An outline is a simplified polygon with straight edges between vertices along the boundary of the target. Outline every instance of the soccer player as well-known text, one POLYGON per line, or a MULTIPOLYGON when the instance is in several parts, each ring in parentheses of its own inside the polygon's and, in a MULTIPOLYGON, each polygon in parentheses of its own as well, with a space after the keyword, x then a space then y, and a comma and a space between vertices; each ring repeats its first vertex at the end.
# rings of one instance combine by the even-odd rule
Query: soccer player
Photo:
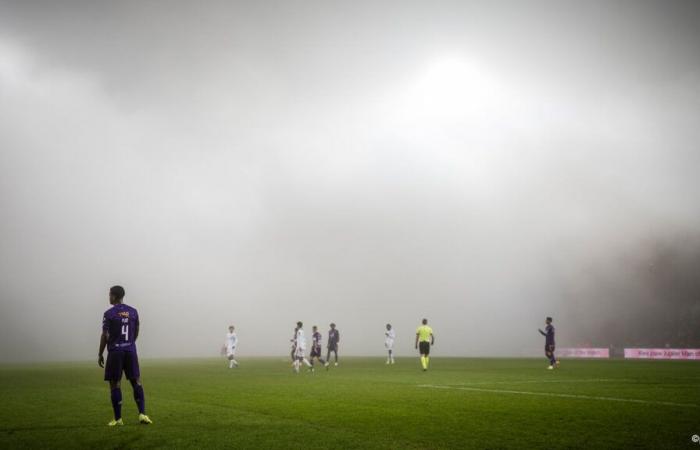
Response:
POLYGON ((330 362, 331 352, 335 353, 334 354, 335 360, 335 366, 338 366, 338 346, 340 339, 340 334, 336 327, 335 323, 330 323, 330 329, 328 335, 327 356, 326 361, 330 362))
POLYGON ((294 371, 299 374, 300 367, 302 362, 310 368, 311 368, 311 364, 305 357, 306 342, 303 328, 303 324, 301 321, 297 323, 297 329, 295 339, 295 350, 294 371))
POLYGON ((293 333, 293 337, 294 338, 290 339, 291 345, 291 357, 292 365, 294 365, 294 361, 296 360, 296 337, 298 329, 299 328, 295 327, 293 333))
POLYGON ((548 359, 550 363, 548 369, 553 370, 554 368, 559 366, 559 361, 555 357, 554 353, 555 349, 555 329, 552 323, 552 317, 546 317, 545 324, 545 331, 538 329, 539 333, 545 336, 545 354, 548 359))
POLYGON ((229 328, 229 331, 226 335, 225 346, 226 344, 226 355, 229 361, 229 368, 238 367, 238 363, 235 359, 235 352, 238 340, 235 332, 235 328, 232 324, 229 328))
POLYGON ((100 339, 98 357, 98 365, 105 368, 104 380, 109 382, 111 393, 111 400, 114 413, 114 419, 108 423, 108 426, 123 426, 121 411, 122 401, 122 395, 120 384, 123 371, 132 385, 134 398, 139 412, 139 423, 144 424, 152 424, 151 420, 145 413, 145 397, 140 378, 140 372, 135 341, 138 337, 139 331, 139 319, 137 310, 123 303, 125 292, 124 288, 120 286, 112 286, 109 292, 109 302, 113 306, 104 313, 102 324, 102 333, 100 339), (106 346, 108 353, 106 364, 103 354, 106 346))
POLYGON ((314 359, 316 359, 328 369, 329 363, 322 358, 322 334, 318 331, 318 327, 314 325, 312 328, 312 347, 310 355, 311 371, 314 372, 314 359))
POLYGON ((430 348, 434 343, 434 337, 432 328, 428 324, 428 320, 424 318, 422 321, 422 325, 418 327, 416 333, 415 346, 420 352, 420 358, 423 371, 427 371, 429 364, 429 358, 430 348))
POLYGON ((395 364, 393 353, 393 348, 395 337, 395 330, 393 329, 391 324, 386 324, 385 339, 385 347, 388 352, 388 356, 386 364, 395 364))

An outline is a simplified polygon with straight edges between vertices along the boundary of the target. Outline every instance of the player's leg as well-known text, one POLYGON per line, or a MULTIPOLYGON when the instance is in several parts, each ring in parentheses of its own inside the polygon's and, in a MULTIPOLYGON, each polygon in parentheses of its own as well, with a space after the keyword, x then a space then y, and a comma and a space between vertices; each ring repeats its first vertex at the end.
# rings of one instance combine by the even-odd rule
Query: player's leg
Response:
POLYGON ((338 351, 337 346, 333 348, 334 360, 335 366, 338 366, 338 351))
POLYGON ((554 345, 550 345, 549 352, 550 350, 550 365, 552 366, 556 366, 557 364, 556 358, 554 354, 555 347, 554 345))
POLYGON ((152 424, 152 420, 146 415, 145 410, 145 396, 142 384, 140 378, 130 380, 133 390, 133 394, 139 413, 139 422, 142 424, 152 424))
POLYGON ((299 373, 303 358, 304 360, 305 358, 304 357, 303 350, 298 347, 297 347, 295 351, 294 370, 297 373, 299 373))
POLYGON ((110 396, 114 415, 114 419, 108 423, 108 426, 123 425, 121 414, 122 397, 122 393, 120 387, 120 381, 116 380, 110 380, 110 396))
POLYGON ((110 390, 110 398, 113 409, 114 419, 107 424, 110 426, 123 425, 121 413, 122 398, 122 394, 120 386, 120 382, 123 370, 123 360, 122 356, 123 352, 109 352, 105 366, 104 380, 109 382, 110 390))
POLYGON ((551 351, 550 352, 550 347, 549 345, 545 345, 545 355, 548 360, 550 364, 548 367, 549 370, 552 370, 554 368, 554 364, 552 362, 553 355, 551 351))
POLYGON ((230 353, 230 355, 229 360, 230 358, 229 368, 238 367, 238 363, 235 358, 235 347, 232 347, 230 353))
POLYGON ((140 378, 140 369, 138 361, 138 357, 136 352, 126 352, 125 361, 125 373, 132 386, 133 392, 133 396, 139 412, 139 422, 143 424, 151 424, 152 422, 145 412, 145 396, 142 384, 140 378))
POLYGON ((429 351, 427 347, 428 343, 426 342, 420 342, 419 346, 421 365, 424 372, 428 369, 428 353, 429 351))

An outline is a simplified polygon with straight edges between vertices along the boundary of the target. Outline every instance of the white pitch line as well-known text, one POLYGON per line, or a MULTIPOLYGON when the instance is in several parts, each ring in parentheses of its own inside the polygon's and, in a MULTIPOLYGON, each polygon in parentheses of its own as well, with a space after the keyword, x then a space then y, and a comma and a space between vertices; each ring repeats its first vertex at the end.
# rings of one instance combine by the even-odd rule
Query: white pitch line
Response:
POLYGON ((549 383, 562 383, 605 382, 629 382, 635 380, 627 379, 538 379, 533 379, 529 380, 501 380, 495 381, 473 382, 452 384, 447 386, 470 386, 481 385, 504 384, 549 383))
POLYGON ((417 387, 439 389, 448 389, 492 393, 526 395, 552 397, 580 399, 587 400, 593 400, 610 401, 642 404, 671 406, 697 408, 700 406, 696 404, 646 400, 618 398, 614 397, 598 396, 591 396, 575 394, 552 393, 524 391, 465 387, 433 385, 425 384, 423 385, 417 385, 417 387))

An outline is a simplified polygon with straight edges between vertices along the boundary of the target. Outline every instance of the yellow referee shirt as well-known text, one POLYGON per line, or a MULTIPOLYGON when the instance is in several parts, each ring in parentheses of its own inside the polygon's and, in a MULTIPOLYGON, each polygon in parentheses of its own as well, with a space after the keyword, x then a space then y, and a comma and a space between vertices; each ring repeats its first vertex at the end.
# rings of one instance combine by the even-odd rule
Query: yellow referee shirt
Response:
POLYGON ((418 327, 416 332, 419 338, 419 342, 430 342, 430 338, 433 332, 432 328, 430 326, 426 325, 422 325, 418 327))

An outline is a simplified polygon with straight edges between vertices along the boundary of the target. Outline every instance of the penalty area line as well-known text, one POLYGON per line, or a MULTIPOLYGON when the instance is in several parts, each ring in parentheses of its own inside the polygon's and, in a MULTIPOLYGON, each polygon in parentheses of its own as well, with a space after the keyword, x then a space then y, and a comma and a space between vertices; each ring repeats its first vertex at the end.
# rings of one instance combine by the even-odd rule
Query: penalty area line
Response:
POLYGON ((635 399, 622 398, 602 396, 592 396, 576 394, 554 393, 525 391, 502 389, 494 389, 458 386, 435 385, 427 384, 421 384, 416 387, 423 388, 455 390, 504 394, 526 395, 575 399, 607 401, 642 404, 697 408, 700 406, 696 404, 659 401, 635 399))

